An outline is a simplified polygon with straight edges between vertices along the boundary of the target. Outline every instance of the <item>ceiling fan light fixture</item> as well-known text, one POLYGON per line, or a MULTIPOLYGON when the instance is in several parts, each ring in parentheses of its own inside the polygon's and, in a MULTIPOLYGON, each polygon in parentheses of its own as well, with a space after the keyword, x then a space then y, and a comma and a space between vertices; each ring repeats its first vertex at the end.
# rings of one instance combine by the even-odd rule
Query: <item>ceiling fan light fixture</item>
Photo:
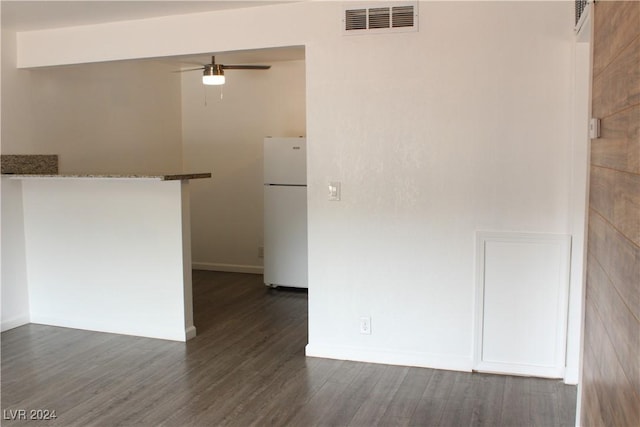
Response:
POLYGON ((216 64, 205 65, 202 80, 203 85, 221 85, 225 83, 225 78, 223 69, 221 64, 216 64))

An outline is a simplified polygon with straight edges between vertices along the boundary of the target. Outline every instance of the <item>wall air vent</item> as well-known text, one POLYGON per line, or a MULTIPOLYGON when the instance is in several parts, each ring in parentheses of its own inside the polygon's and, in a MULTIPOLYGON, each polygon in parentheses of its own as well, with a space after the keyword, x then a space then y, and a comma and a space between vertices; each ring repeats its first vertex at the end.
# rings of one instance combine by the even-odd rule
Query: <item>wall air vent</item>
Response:
POLYGON ((343 30, 344 34, 362 34, 417 31, 418 27, 418 2, 399 2, 395 1, 391 3, 377 3, 368 7, 364 6, 360 6, 356 8, 345 8, 343 18, 343 30))
POLYGON ((351 31, 356 30, 367 30, 367 9, 353 9, 351 10, 345 10, 345 30, 351 31))

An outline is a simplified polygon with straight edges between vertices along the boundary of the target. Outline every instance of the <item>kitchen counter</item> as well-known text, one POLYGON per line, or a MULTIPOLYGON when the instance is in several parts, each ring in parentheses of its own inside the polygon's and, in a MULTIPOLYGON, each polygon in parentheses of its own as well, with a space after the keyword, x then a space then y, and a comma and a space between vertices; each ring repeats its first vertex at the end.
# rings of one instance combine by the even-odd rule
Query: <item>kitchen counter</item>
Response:
POLYGON ((93 179, 134 179, 149 180, 172 181, 181 181, 194 179, 211 178, 211 173, 150 174, 119 174, 97 173, 59 173, 59 162, 58 155, 3 155, 0 155, 0 162, 1 176, 9 178, 22 179, 84 179, 88 178, 93 179))
POLYGON ((55 170, 39 172, 13 169, 2 174, 2 248, 2 291, 3 331, 29 322, 66 327, 180 341, 193 338, 197 332, 193 323, 192 304, 189 179, 211 178, 211 173, 160 174, 154 175, 57 174, 55 170), (17 303, 4 295, 24 295, 17 303), (12 317, 3 316, 11 308, 12 317))

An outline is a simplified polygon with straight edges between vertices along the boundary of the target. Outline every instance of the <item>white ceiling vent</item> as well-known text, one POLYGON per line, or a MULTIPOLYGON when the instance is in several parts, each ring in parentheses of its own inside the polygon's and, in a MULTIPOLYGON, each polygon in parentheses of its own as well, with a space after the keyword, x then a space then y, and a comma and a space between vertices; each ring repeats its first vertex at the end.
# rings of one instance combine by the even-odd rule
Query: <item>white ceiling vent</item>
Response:
POLYGON ((343 30, 344 34, 362 34, 417 31, 418 27, 418 2, 399 2, 395 1, 390 3, 377 3, 367 6, 365 5, 354 7, 353 4, 349 7, 344 9, 343 22, 343 30))

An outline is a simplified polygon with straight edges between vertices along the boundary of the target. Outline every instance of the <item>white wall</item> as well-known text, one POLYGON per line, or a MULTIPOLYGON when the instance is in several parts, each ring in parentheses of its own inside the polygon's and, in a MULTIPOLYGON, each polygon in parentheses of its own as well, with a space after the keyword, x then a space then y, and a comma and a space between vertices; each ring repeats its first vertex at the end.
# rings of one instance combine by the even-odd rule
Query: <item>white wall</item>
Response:
POLYGON ((420 33, 386 37, 336 38, 326 40, 321 51, 308 48, 308 114, 310 193, 309 204, 310 350, 313 354, 464 369, 471 369, 474 263, 474 233, 477 229, 561 233, 567 232, 569 187, 570 133, 571 12, 567 3, 434 3, 420 4, 420 33), (329 180, 342 181, 342 203, 326 202, 325 183, 329 180), (373 335, 358 335, 358 317, 371 315, 373 335), (315 74, 329 61, 341 67, 322 68, 322 78, 315 74))
MULTIPOLYGON (((16 69, 16 33, 9 28, 2 27, 1 80, 2 94, 0 150, 3 154, 59 154, 60 171, 67 173, 169 173, 182 171, 180 87, 180 79, 167 64, 137 61, 79 65, 33 70, 16 69)), ((9 229, 6 225, 21 214, 20 183, 2 181, 2 324, 3 329, 29 322, 26 274, 19 252, 24 250, 24 233, 22 229, 9 229)))
MULTIPOLYGON (((305 136, 305 97, 304 60, 294 61, 269 62, 272 68, 266 71, 227 71, 227 83, 221 87, 208 87, 201 84, 201 73, 182 73, 182 137, 185 170, 212 171, 214 179, 192 181, 192 236, 194 268, 262 273, 262 259, 258 257, 258 247, 263 245, 262 143, 264 136, 305 136)), ((233 59, 217 55, 216 62, 227 63, 233 59)))
MULTIPOLYGON (((579 384, 580 363, 582 351, 583 306, 585 299, 586 255, 587 250, 586 246, 588 199, 588 194, 590 142, 588 128, 588 123, 591 116, 591 66, 592 62, 591 53, 592 48, 590 42, 579 42, 574 47, 574 113, 573 120, 574 132, 573 145, 571 151, 573 156, 572 177, 572 193, 570 201, 570 210, 572 215, 569 219, 569 227, 574 237, 571 261, 572 274, 571 281, 570 308, 568 346, 566 383, 579 384)), ((577 410, 577 421, 581 412, 577 410)), ((592 25, 589 21, 586 25, 592 25)))
POLYGON ((169 173, 182 171, 180 88, 180 76, 170 72, 175 69, 167 64, 144 61, 129 61, 79 65, 32 70, 15 69, 15 50, 10 42, 16 39, 9 30, 3 30, 2 85, 4 89, 2 100, 2 153, 7 154, 59 154, 61 173, 169 173))
POLYGON ((0 229, 2 251, 0 264, 1 272, 1 327, 2 331, 26 324, 30 322, 29 303, 29 297, 27 285, 27 274, 25 258, 25 250, 23 216, 22 191, 21 182, 2 178, 0 188, 2 198, 1 211, 2 225, 0 229))
POLYGON ((0 114, 2 118, 2 125, 0 135, 0 150, 5 154, 9 153, 7 149, 8 141, 32 141, 31 115, 29 111, 30 73, 25 71, 16 69, 16 59, 17 55, 16 44, 16 33, 2 26, 0 43, 2 47, 0 67, 2 72, 0 77, 1 81, 2 93, 0 114), (11 100, 10 105, 7 100, 11 100))
POLYGON ((343 2, 308 2, 294 4, 20 34, 20 65, 30 66, 305 44, 309 198, 309 354, 470 370, 473 343, 474 233, 477 229, 559 233, 570 233, 572 22, 572 2, 421 2, 419 33, 343 37, 339 28, 343 2), (342 202, 327 202, 326 182, 342 181, 342 202), (372 316, 372 335, 358 334, 358 318, 364 315, 372 316))
POLYGON ((188 182, 141 179, 96 179, 68 178, 56 179, 22 178, 26 262, 29 288, 30 320, 34 323, 183 341, 196 335, 192 321, 191 298, 185 301, 185 294, 191 295, 191 277, 189 249, 183 242, 183 219, 188 230, 188 205, 184 206, 183 192, 188 192, 188 182))
MULTIPOLYGON (((2 331, 29 323, 29 306, 25 258, 24 233, 22 222, 22 191, 20 182, 12 182, 2 178, 0 186, 0 252, 0 268, 1 327, 2 331), (14 227, 6 227, 9 222, 14 227)), ((5 139, 11 136, 12 123, 19 120, 14 113, 21 110, 24 105, 25 96, 21 91, 26 87, 17 76, 23 76, 15 70, 16 47, 15 43, 16 39, 15 33, 2 28, 0 43, 0 78, 1 82, 0 86, 2 93, 1 100, 8 99, 12 100, 11 106, 3 106, 4 102, 0 102, 0 152, 4 152, 3 148, 5 139), (6 128, 9 132, 3 137, 6 128)), ((24 126, 24 132, 30 132, 31 126, 24 126)))

